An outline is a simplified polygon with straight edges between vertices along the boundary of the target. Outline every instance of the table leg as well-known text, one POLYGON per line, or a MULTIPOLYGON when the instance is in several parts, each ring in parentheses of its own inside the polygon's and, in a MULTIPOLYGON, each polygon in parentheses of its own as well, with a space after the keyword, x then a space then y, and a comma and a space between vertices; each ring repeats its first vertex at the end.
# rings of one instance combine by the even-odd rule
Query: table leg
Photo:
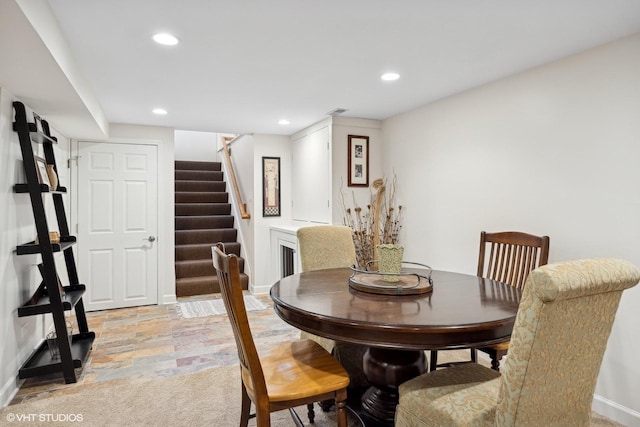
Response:
POLYGON ((371 386, 362 397, 362 409, 369 415, 384 422, 394 422, 395 410, 398 403, 398 386, 402 383, 421 374, 426 371, 426 358, 423 351, 403 350, 385 349, 372 347, 367 350, 364 356, 363 363, 364 373, 371 386))

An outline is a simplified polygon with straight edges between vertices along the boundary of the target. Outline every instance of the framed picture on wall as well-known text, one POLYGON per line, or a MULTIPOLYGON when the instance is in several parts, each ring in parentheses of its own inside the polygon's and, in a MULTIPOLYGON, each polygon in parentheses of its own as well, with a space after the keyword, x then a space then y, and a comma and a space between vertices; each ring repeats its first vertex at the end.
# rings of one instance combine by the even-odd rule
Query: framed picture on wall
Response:
POLYGON ((263 217, 276 217, 281 215, 280 190, 280 157, 262 157, 263 183, 263 217))
POLYGON ((369 136, 348 135, 348 186, 355 187, 361 186, 365 187, 369 185, 369 136))

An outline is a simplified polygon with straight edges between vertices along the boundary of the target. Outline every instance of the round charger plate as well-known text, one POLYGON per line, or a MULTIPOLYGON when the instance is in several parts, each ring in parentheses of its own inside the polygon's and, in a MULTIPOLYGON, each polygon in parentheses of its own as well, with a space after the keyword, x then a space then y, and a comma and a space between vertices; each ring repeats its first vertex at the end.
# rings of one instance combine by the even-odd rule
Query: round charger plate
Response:
POLYGON ((427 270, 428 276, 424 276, 416 273, 401 273, 397 275, 390 275, 398 279, 393 282, 383 280, 383 277, 390 277, 389 273, 384 275, 374 271, 363 271, 352 268, 353 273, 349 279, 349 286, 352 288, 362 292, 387 295, 414 295, 428 293, 433 290, 433 285, 430 276, 431 269, 427 270))

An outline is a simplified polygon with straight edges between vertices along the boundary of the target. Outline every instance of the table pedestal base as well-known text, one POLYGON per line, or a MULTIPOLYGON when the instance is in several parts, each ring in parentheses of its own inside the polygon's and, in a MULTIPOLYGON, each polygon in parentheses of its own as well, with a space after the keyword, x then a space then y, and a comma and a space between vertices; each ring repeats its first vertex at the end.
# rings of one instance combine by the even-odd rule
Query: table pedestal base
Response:
POLYGON ((369 348, 364 355, 363 364, 364 373, 371 386, 362 397, 362 409, 369 415, 384 422, 393 423, 395 415, 395 410, 398 403, 398 386, 402 383, 421 374, 426 371, 426 358, 423 351, 411 351, 375 348, 369 348))

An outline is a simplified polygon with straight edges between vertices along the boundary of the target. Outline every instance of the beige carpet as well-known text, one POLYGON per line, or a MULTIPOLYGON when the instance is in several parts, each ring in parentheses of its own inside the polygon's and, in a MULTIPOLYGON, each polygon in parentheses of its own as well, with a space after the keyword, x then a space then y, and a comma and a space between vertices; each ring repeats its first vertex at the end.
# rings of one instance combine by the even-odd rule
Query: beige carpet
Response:
MULTIPOLYGON (((127 380, 117 380, 70 388, 68 392, 58 393, 51 397, 32 400, 3 408, 0 417, 0 425, 25 426, 146 426, 195 427, 199 426, 218 427, 237 426, 239 422, 240 392, 239 366, 233 366, 210 369, 190 374, 145 381, 131 382, 127 380)), ((272 427, 294 426, 288 411, 282 411, 271 415, 272 427)), ((334 412, 324 413, 316 406, 316 427, 335 426, 334 412)), ((591 426, 620 426, 594 414, 591 426)), ((306 424, 306 408, 299 408, 298 413, 306 424)), ((255 418, 248 424, 255 426, 255 418)))
MULTIPOLYGON (((201 426, 216 427, 237 426, 239 422, 240 394, 239 366, 216 368, 189 374, 133 383, 123 380, 115 387, 112 382, 96 383, 81 387, 74 387, 71 392, 9 406, 3 409, 0 416, 0 425, 27 426, 145 426, 201 426)), ((272 414, 272 427, 292 426, 293 422, 287 410, 272 414)), ((317 407, 315 426, 320 427, 335 425, 334 412, 325 414, 317 407)), ((306 423, 306 408, 300 408, 298 413, 306 423)), ((255 426, 255 418, 248 423, 255 426)))

